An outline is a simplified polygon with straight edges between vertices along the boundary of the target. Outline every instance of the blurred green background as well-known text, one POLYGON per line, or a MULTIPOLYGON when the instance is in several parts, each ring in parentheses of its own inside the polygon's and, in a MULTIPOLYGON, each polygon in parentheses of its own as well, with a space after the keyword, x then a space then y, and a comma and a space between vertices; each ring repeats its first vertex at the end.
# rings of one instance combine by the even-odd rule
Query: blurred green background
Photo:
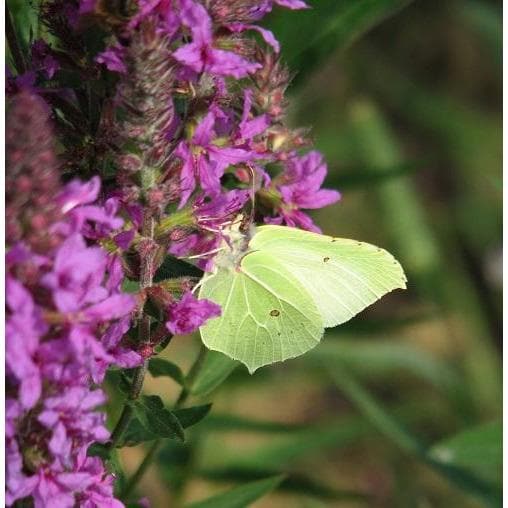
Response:
MULTIPOLYGON (((282 57, 296 75, 290 88, 291 126, 308 126, 316 147, 324 153, 330 167, 327 185, 342 191, 342 202, 316 213, 315 219, 325 233, 371 242, 388 249, 399 259, 408 274, 409 290, 392 293, 346 325, 328 331, 321 345, 304 357, 258 371, 254 377, 217 355, 207 357, 204 368, 194 381, 192 403, 214 401, 210 415, 190 430, 185 445, 167 439, 140 483, 136 493, 149 498, 153 507, 181 506, 239 486, 239 492, 193 508, 232 508, 246 506, 253 500, 256 508, 386 507, 411 508, 501 506, 501 213, 502 209, 501 54, 501 2, 482 0, 309 0, 312 10, 293 12, 277 8, 266 21, 282 43, 282 57), (272 482, 248 483, 278 475, 272 482)), ((188 370, 199 350, 198 337, 174 339, 163 355, 188 370)), ((172 405, 180 389, 169 377, 147 377, 145 393, 161 395, 172 405)), ((136 471, 150 445, 122 449, 121 462, 128 475, 136 471)), ((18 26, 30 27, 22 20, 28 11, 15 2, 18 26)))
MULTIPOLYGON (((139 493, 148 496, 157 508, 203 499, 237 485, 282 473, 286 475, 276 491, 255 502, 255 507, 455 507, 500 506, 501 486, 501 161, 501 2, 482 0, 311 0, 312 10, 291 13, 278 8, 267 21, 282 43, 282 56, 296 74, 290 90, 292 126, 308 126, 317 148, 325 154, 329 165, 328 185, 344 193, 341 202, 316 214, 316 220, 326 233, 372 242, 390 250, 404 265, 410 281, 408 291, 393 293, 348 324, 329 330, 320 346, 302 358, 263 369, 251 378, 242 367, 230 374, 227 364, 222 373, 220 358, 198 380, 195 400, 214 401, 211 415, 190 432, 191 438, 184 446, 169 440, 140 484, 139 493)), ((189 366, 198 352, 198 338, 178 339, 165 351, 167 359, 189 366)), ((149 378, 146 383, 147 393, 164 393, 168 401, 174 401, 178 386, 167 378, 149 378)), ((147 450, 129 447, 121 457, 127 469, 133 472, 147 450)), ((222 500, 216 506, 247 506, 222 500)), ((267 485, 253 484, 263 491, 267 485)))

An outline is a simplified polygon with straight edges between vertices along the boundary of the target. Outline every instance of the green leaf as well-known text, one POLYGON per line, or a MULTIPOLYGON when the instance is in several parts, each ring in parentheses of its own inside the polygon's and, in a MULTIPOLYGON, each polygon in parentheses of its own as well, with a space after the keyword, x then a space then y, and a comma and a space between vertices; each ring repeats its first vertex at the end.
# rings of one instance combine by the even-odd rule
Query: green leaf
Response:
POLYGON ((90 445, 87 450, 87 456, 92 457, 99 457, 103 460, 105 460, 109 459, 110 455, 110 449, 104 444, 95 442, 90 445))
POLYGON ((390 440, 403 450, 438 472, 462 490, 484 501, 489 506, 495 507, 499 504, 500 494, 499 490, 465 469, 437 460, 426 452, 425 446, 413 435, 407 430, 391 415, 359 384, 345 372, 345 368, 339 369, 335 368, 329 371, 340 390, 349 398, 368 421, 390 440))
POLYGON ((134 416, 129 423, 127 429, 124 433, 117 446, 120 448, 126 446, 130 447, 132 446, 136 446, 141 443, 161 438, 158 435, 145 428, 141 423, 139 419, 134 416))
POLYGON ((215 414, 206 419, 206 425, 208 430, 219 432, 238 431, 270 433, 278 433, 297 432, 306 429, 303 425, 280 422, 267 421, 241 417, 241 416, 225 414, 215 414))
POLYGON ((173 412, 165 408, 163 403, 159 396, 150 395, 152 396, 142 396, 141 400, 134 403, 134 407, 135 413, 144 428, 158 437, 167 438, 172 438, 176 437, 182 441, 185 439, 183 427, 176 416, 173 412))
POLYGON ((194 425, 202 420, 209 412, 213 404, 206 404, 204 405, 197 406, 186 408, 174 410, 175 417, 176 416, 184 429, 194 425))
MULTIPOLYGON (((329 499, 346 501, 365 501, 367 496, 359 492, 348 490, 337 489, 317 480, 312 479, 305 475, 296 473, 291 473, 285 477, 279 487, 280 491, 310 495, 318 496, 325 499, 329 499)), ((198 475, 208 480, 224 482, 245 482, 272 476, 280 472, 272 469, 248 468, 235 468, 227 469, 214 467, 214 468, 198 471, 198 475)))
POLYGON ((281 475, 249 483, 232 489, 224 493, 216 495, 205 500, 188 505, 188 508, 244 508, 276 488, 280 484, 284 477, 281 475))
POLYGON ((486 480, 500 485, 502 470, 502 424, 496 421, 465 430, 432 446, 429 452, 430 456, 444 464, 448 464, 463 468, 486 480))
POLYGON ((137 281, 131 280, 125 277, 122 283, 122 291, 124 292, 131 293, 135 293, 139 292, 139 282, 137 281))
POLYGON ((481 37, 488 48, 495 64, 500 65, 502 58, 502 50, 503 44, 501 3, 495 5, 485 1, 477 0, 464 0, 456 6, 457 13, 466 25, 474 30, 481 37))
POLYGON ((414 173, 423 166, 423 163, 408 162, 406 163, 396 164, 389 168, 371 168, 359 167, 351 169, 337 170, 330 168, 330 173, 334 176, 327 181, 334 187, 338 188, 342 191, 376 186, 385 182, 405 175, 409 175, 414 173))
POLYGON ((240 364, 240 363, 227 357, 227 356, 221 353, 213 351, 207 351, 205 359, 198 373, 194 379, 190 388, 190 392, 194 395, 203 397, 206 396, 221 384, 240 364))
MULTIPOLYGON (((453 249, 445 255, 443 249, 434 232, 434 226, 427 217, 427 210, 421 200, 421 194, 407 177, 387 182, 379 187, 376 192, 382 216, 396 244, 398 255, 408 272, 413 274, 413 285, 420 293, 437 302, 441 309, 461 316, 464 325, 461 329, 461 341, 467 354, 462 355, 467 390, 469 397, 480 411, 494 411, 499 408, 501 379, 498 358, 498 352, 490 338, 491 332, 481 299, 472 282, 468 270, 462 265, 463 257, 453 254, 453 249)), ((475 130, 487 130, 487 140, 482 137, 486 133, 469 133, 463 140, 464 146, 460 147, 461 156, 467 157, 470 165, 473 153, 466 154, 468 147, 482 147, 482 154, 494 152, 487 142, 498 135, 479 117, 467 120, 464 116, 469 116, 469 110, 462 108, 455 112, 439 101, 432 105, 433 115, 428 112, 431 106, 417 98, 419 94, 414 87, 403 84, 397 85, 397 74, 388 73, 380 80, 378 70, 380 54, 377 59, 372 59, 369 70, 396 99, 402 112, 406 113, 412 102, 418 102, 418 110, 415 114, 419 122, 423 116, 434 116, 436 121, 455 124, 446 132, 454 148, 462 137, 460 133, 466 123, 473 124, 475 130)), ((352 122, 356 131, 356 143, 361 147, 357 152, 363 162, 372 167, 391 167, 402 159, 402 151, 383 116, 372 102, 358 101, 351 109, 352 122)), ((443 140, 445 135, 436 126, 429 124, 425 126, 443 140)), ((478 175, 478 163, 484 168, 483 159, 477 158, 473 174, 478 175)), ((487 175, 482 169, 479 179, 485 180, 487 175)), ((466 208, 477 214, 478 210, 470 206, 466 208)), ((472 188, 481 187, 478 181, 472 188)), ((443 214, 442 220, 449 219, 443 214)), ((475 235, 480 228, 475 227, 475 235)), ((457 246, 461 251, 464 246, 457 246)), ((495 234, 498 238, 498 227, 495 234)))
POLYGON ((269 444, 258 446, 252 451, 239 454, 235 448, 231 451, 225 450, 219 457, 212 446, 206 464, 208 468, 220 467, 235 468, 281 468, 294 464, 300 460, 309 458, 330 449, 337 450, 372 432, 372 426, 356 416, 351 418, 345 418, 325 424, 315 425, 303 430, 293 432, 288 436, 271 439, 269 444))
MULTIPOLYGON (((131 420, 127 429, 117 447, 130 446, 135 446, 143 442, 150 441, 163 437, 168 438, 176 438, 180 439, 180 435, 175 432, 169 431, 167 435, 162 436, 161 434, 156 432, 152 425, 149 427, 141 423, 140 419, 134 416, 131 420)), ((203 419, 207 415, 211 408, 211 404, 204 405, 187 408, 171 411, 167 409, 163 410, 172 415, 178 421, 179 427, 185 429, 194 425, 203 419)), ((158 405, 158 401, 154 403, 158 405)), ((160 400, 157 396, 156 398, 160 400)))
POLYGON ((155 358, 150 359, 148 369, 150 373, 153 377, 159 377, 164 376, 169 377, 175 381, 179 384, 183 386, 185 379, 183 374, 180 368, 175 364, 167 360, 160 358, 155 357, 155 358))
POLYGON ((204 272, 195 266, 189 263, 179 259, 171 255, 168 255, 155 273, 153 281, 156 283, 172 278, 182 277, 185 276, 201 278, 204 272))
POLYGON ((341 365, 345 364, 350 369, 368 376, 376 376, 380 374, 390 374, 402 370, 406 371, 430 383, 441 390, 445 389, 448 393, 453 392, 454 394, 461 390, 461 378, 449 365, 427 353, 426 351, 401 341, 391 341, 346 339, 338 332, 333 332, 328 335, 328 339, 336 336, 341 340, 324 342, 309 355, 329 363, 335 361, 341 365))
POLYGON ((369 421, 382 433, 404 450, 410 453, 420 455, 424 452, 425 446, 421 443, 405 429, 374 400, 367 391, 362 388, 355 380, 346 373, 344 368, 336 367, 330 370, 332 377, 341 391, 352 401, 366 418, 369 421))
POLYGON ((38 20, 38 10, 31 2, 27 2, 23 0, 9 0, 7 3, 11 14, 13 23, 21 50, 24 56, 25 61, 30 61, 30 50, 29 50, 31 42, 37 37, 39 21, 38 20))
POLYGON ((281 44, 283 59, 289 63, 290 68, 299 70, 294 82, 299 83, 304 81, 312 71, 316 69, 333 53, 337 50, 345 48, 377 24, 403 7, 409 4, 411 0, 350 0, 346 1, 328 0, 321 0, 312 4, 312 9, 288 13, 284 12, 273 15, 269 21, 269 28, 274 31, 281 44), (302 34, 306 34, 305 44, 302 44, 302 34))

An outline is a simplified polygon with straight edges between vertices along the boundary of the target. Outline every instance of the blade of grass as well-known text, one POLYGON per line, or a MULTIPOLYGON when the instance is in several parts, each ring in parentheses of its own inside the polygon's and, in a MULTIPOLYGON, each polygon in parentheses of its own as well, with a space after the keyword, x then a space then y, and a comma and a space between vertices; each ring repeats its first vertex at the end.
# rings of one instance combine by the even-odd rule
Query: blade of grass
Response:
POLYGON ((297 85, 301 83, 331 55, 338 50, 343 50, 373 27, 409 4, 413 0, 321 0, 312 4, 312 9, 292 13, 289 24, 287 13, 273 14, 268 21, 268 27, 275 33, 281 44, 283 59, 287 61, 291 69, 298 69, 293 85, 297 85), (302 34, 306 34, 306 44, 302 45, 301 40, 302 34))
POLYGON ((482 500, 489 506, 495 507, 499 504, 501 497, 500 491, 492 485, 473 475, 464 469, 445 463, 427 453, 427 446, 405 428, 377 402, 375 398, 356 381, 347 371, 346 366, 342 368, 336 364, 329 368, 330 375, 337 386, 375 428, 402 450, 433 469, 464 491, 482 500))
MULTIPOLYGON (((478 412, 486 411, 495 415, 499 410, 501 393, 500 370, 497 352, 493 344, 488 323, 482 312, 482 306, 479 297, 461 264, 460 258, 451 251, 446 253, 446 261, 440 249, 436 234, 431 227, 419 195, 408 176, 384 183, 375 190, 389 232, 396 245, 396 255, 409 273, 409 288, 414 287, 440 305, 445 313, 457 313, 466 325, 458 330, 451 319, 449 323, 450 329, 455 331, 454 339, 458 341, 462 348, 460 352, 464 370, 467 376, 469 392, 478 412)), ((401 161, 402 157, 400 148, 376 107, 371 102, 359 101, 352 105, 352 120, 356 130, 360 157, 372 167, 391 167, 401 161)))

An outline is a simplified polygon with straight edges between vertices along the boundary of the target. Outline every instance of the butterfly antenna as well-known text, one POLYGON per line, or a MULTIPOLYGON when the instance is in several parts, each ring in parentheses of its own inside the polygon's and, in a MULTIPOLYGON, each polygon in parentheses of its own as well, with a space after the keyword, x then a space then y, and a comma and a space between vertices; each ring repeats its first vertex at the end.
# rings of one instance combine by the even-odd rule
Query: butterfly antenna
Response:
POLYGON ((200 254, 189 256, 185 256, 185 259, 198 259, 203 258, 209 255, 218 253, 219 252, 225 249, 223 248, 225 247, 221 247, 214 249, 200 254))
POLYGON ((241 231, 245 232, 249 231, 250 227, 254 223, 255 205, 255 172, 251 165, 248 164, 247 167, 250 173, 251 186, 250 199, 251 205, 249 213, 242 218, 240 228, 241 231))

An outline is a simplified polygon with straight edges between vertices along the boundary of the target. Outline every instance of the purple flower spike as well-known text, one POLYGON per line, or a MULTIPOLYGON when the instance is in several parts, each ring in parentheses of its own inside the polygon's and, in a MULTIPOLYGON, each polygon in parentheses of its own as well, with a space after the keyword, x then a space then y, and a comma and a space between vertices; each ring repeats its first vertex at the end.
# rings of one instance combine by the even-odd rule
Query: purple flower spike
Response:
POLYGON ((192 292, 186 292, 179 301, 171 304, 168 309, 168 320, 166 324, 167 329, 174 335, 184 335, 192 333, 205 323, 209 318, 218 317, 221 313, 221 308, 217 304, 205 299, 197 300, 192 292))

